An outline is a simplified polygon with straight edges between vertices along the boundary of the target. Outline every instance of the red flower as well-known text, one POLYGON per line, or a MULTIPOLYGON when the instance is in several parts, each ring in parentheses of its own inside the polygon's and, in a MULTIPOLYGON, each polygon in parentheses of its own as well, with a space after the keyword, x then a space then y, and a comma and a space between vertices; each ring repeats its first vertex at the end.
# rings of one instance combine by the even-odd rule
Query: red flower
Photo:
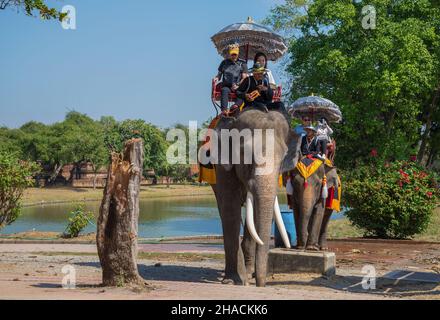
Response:
POLYGON ((411 155, 410 157, 410 161, 415 162, 417 161, 417 156, 415 155, 411 155))
POLYGON ((427 196, 430 198, 432 198, 433 194, 432 192, 427 192, 427 196))
POLYGON ((378 156, 378 152, 377 149, 373 148, 370 153, 370 156, 373 157, 377 157, 378 156))

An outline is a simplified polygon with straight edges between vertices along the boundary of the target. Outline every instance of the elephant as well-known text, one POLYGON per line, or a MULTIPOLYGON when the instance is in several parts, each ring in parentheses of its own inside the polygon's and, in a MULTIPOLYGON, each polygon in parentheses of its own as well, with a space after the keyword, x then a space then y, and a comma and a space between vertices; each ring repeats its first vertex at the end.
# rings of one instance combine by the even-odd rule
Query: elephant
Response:
MULTIPOLYGON (((290 246, 285 228, 283 224, 277 198, 279 176, 281 172, 288 172, 296 166, 300 153, 300 137, 290 127, 290 116, 283 110, 261 110, 256 108, 244 109, 237 118, 222 118, 216 128, 218 143, 218 155, 219 159, 226 152, 240 154, 240 160, 239 164, 227 163, 220 163, 215 166, 216 178, 216 184, 212 185, 216 198, 221 220, 223 232, 225 256, 225 276, 223 280, 224 284, 249 285, 248 270, 253 260, 245 257, 255 256, 256 285, 263 288, 266 284, 267 264, 272 221, 274 217, 285 241, 286 246, 290 246), (261 174, 262 165, 257 162, 254 153, 251 161, 247 163, 243 161, 245 148, 251 142, 241 138, 239 143, 232 144, 231 139, 220 134, 223 129, 243 131, 249 128, 252 134, 252 140, 256 139, 256 129, 260 129, 267 133, 269 129, 273 129, 274 136, 273 157, 267 160, 265 165, 273 169, 261 174), (246 203, 245 243, 241 246, 240 231, 242 223, 241 207, 246 203)), ((260 146, 265 153, 271 147, 266 144, 266 140, 262 139, 260 146)))
POLYGON ((300 175, 297 169, 294 170, 292 175, 293 195, 289 196, 291 205, 294 212, 294 217, 297 236, 297 244, 296 249, 300 250, 323 251, 327 251, 327 232, 328 226, 333 210, 325 208, 326 200, 322 196, 323 179, 325 175, 327 179, 327 188, 338 187, 338 176, 336 167, 332 167, 322 164, 307 180, 307 185, 305 179, 300 175))

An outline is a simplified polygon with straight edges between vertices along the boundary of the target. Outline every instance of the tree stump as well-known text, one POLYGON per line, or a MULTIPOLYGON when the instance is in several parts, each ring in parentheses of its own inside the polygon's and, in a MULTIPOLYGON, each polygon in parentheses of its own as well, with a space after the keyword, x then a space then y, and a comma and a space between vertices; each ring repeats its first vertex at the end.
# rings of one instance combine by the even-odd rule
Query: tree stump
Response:
POLYGON ((142 167, 144 155, 143 143, 141 139, 133 139, 126 142, 123 154, 112 153, 109 167, 108 176, 99 215, 97 229, 97 245, 99 257, 103 273, 103 286, 122 286, 132 284, 140 284, 144 283, 138 272, 137 264, 138 244, 139 193, 142 174, 142 167))

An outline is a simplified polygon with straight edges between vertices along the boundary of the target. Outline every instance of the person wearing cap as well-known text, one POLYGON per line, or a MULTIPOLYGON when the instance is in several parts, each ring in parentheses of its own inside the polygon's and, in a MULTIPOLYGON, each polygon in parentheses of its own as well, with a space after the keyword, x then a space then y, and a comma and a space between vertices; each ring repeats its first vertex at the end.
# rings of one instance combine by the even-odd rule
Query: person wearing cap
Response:
POLYGON ((319 143, 317 137, 317 129, 313 126, 311 125, 304 128, 305 132, 306 130, 306 135, 302 137, 301 148, 301 152, 303 156, 307 156, 311 155, 317 158, 321 158, 320 154, 319 156, 320 148, 319 143))
MULTIPOLYGON (((218 73, 215 79, 217 82, 222 80, 221 85, 221 110, 224 111, 228 108, 229 101, 229 97, 230 93, 235 92, 238 88, 241 81, 247 77, 248 72, 247 65, 246 61, 239 59, 239 55, 240 51, 238 44, 234 44, 229 46, 229 56, 227 59, 223 60, 218 69, 218 73)), ((238 100, 235 102, 236 106, 240 106, 243 102, 238 100)))
POLYGON ((252 71, 252 76, 248 77, 244 79, 239 87, 236 92, 238 97, 245 101, 245 107, 251 107, 273 109, 277 109, 281 110, 284 109, 284 104, 280 102, 272 103, 274 92, 265 76, 266 68, 258 62, 254 64, 252 71))

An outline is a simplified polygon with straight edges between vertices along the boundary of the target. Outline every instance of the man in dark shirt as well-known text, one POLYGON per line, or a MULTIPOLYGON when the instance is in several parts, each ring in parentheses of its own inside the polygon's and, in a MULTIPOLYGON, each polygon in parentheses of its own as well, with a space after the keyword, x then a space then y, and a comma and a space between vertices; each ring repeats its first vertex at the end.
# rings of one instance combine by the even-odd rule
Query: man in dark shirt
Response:
POLYGON ((243 80, 241 84, 237 90, 237 96, 245 101, 245 107, 251 107, 273 109, 284 109, 284 105, 280 102, 274 103, 272 102, 274 93, 273 90, 269 84, 267 77, 264 76, 266 70, 264 66, 263 66, 257 62, 254 65, 252 71, 253 75, 243 80))
POLYGON ((303 156, 306 156, 311 155, 315 158, 319 159, 323 161, 325 160, 320 153, 320 144, 317 137, 317 130, 314 126, 309 126, 304 128, 306 135, 302 137, 301 148, 301 152, 303 156))
MULTIPOLYGON (((248 71, 246 61, 239 59, 239 45, 231 45, 229 48, 229 58, 224 60, 220 65, 218 69, 218 74, 216 78, 216 82, 222 79, 221 87, 222 85, 221 94, 221 108, 223 112, 228 108, 229 98, 229 94, 236 91, 242 79, 246 78, 248 71)), ((241 105, 243 101, 235 101, 236 105, 241 105)))

